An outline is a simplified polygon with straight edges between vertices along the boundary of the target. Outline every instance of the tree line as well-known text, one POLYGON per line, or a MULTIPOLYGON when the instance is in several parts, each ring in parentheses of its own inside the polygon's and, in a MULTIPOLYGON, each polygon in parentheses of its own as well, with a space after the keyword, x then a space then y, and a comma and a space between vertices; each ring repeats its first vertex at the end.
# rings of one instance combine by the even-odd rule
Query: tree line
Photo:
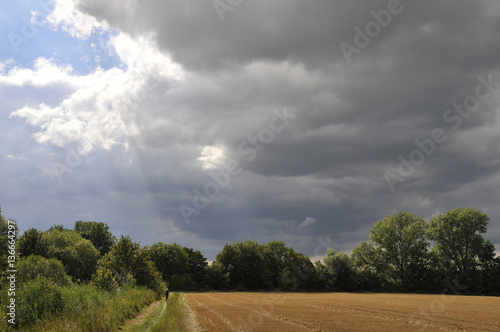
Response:
MULTIPOLYGON (((43 231, 33 228, 27 230, 17 239, 18 269, 20 282, 42 277, 60 286, 75 283, 89 283, 107 291, 113 292, 131 286, 144 286, 161 294, 167 285, 171 290, 239 290, 326 291, 388 291, 439 292, 453 284, 465 293, 500 294, 500 258, 495 256, 495 248, 491 241, 483 239, 490 219, 485 213, 469 208, 458 208, 434 217, 428 222, 409 213, 399 212, 376 222, 369 232, 369 242, 363 242, 349 254, 329 248, 322 260, 313 263, 308 257, 279 241, 262 244, 252 240, 226 244, 210 266, 200 251, 177 244, 156 243, 150 246, 142 246, 129 236, 122 236, 118 239, 111 233, 106 223, 91 221, 76 221, 73 229, 68 229, 59 224, 43 231)), ((7 223, 0 210, 0 243, 2 247, 1 274, 5 274, 7 258, 7 223)))

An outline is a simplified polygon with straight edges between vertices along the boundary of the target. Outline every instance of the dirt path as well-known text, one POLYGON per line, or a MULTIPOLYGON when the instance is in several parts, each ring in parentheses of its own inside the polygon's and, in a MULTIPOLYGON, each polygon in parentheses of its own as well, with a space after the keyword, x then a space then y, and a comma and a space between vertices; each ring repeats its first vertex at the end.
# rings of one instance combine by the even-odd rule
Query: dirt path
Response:
POLYGON ((147 332, 150 328, 156 324, 165 310, 167 305, 165 300, 161 300, 152 303, 152 304, 142 310, 140 314, 134 318, 127 321, 125 325, 119 329, 120 331, 139 332, 147 332))
POLYGON ((167 331, 178 332, 200 332, 201 329, 195 314, 188 305, 184 294, 175 292, 169 298, 168 302, 164 300, 156 301, 141 311, 138 316, 126 322, 120 331, 135 332, 163 332, 167 331))

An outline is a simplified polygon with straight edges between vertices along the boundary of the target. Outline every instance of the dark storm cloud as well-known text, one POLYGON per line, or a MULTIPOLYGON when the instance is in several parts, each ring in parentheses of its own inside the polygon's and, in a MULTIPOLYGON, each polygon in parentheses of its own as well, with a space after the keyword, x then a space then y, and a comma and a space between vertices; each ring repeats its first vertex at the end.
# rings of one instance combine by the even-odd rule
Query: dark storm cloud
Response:
POLYGON ((500 211, 494 202, 499 200, 500 171, 499 94, 489 96, 457 129, 443 117, 446 111, 475 92, 481 77, 500 82, 500 8, 496 1, 312 1, 246 1, 224 13, 222 22, 211 1, 150 1, 82 1, 78 8, 115 28, 136 37, 152 35, 159 50, 171 56, 186 72, 183 80, 174 84, 162 84, 150 93, 137 109, 124 112, 122 117, 139 128, 139 133, 131 139, 129 152, 100 152, 82 167, 83 174, 95 173, 88 178, 74 175, 68 181, 81 188, 80 195, 89 196, 98 189, 105 192, 115 215, 89 198, 86 206, 98 219, 106 219, 120 232, 134 231, 142 242, 175 241, 201 249, 212 260, 224 243, 253 238, 261 241, 282 240, 313 256, 321 238, 329 234, 337 250, 349 250, 368 237, 368 228, 388 214, 402 209, 427 218, 451 208, 469 206, 482 210, 492 218, 489 237, 500 247, 500 211), (234 160, 241 170, 202 210, 187 224, 178 209, 179 203, 193 206, 194 188, 202 192, 206 184, 214 182, 202 156, 207 146, 221 150, 223 162, 234 160), (384 176, 387 170, 397 171, 399 155, 406 159, 418 147, 414 141, 428 139, 436 128, 442 128, 447 136, 413 173, 395 186, 395 192, 391 191, 384 176), (372 37, 369 44, 346 58, 340 43, 356 46, 356 27, 364 31, 367 23, 375 21, 374 14, 398 7, 388 24, 372 37), (295 116, 266 143, 255 141, 260 133, 269 133, 273 117, 286 108, 295 116))
MULTIPOLYGON (((191 138, 200 145, 223 145, 227 156, 234 157, 244 172, 233 180, 234 187, 225 191, 233 196, 214 202, 195 219, 208 225, 218 225, 228 218, 246 220, 244 228, 250 237, 266 227, 250 220, 291 220, 297 223, 309 217, 319 220, 310 230, 317 235, 326 231, 354 233, 386 215, 403 208, 427 217, 443 209, 475 204, 473 196, 468 201, 455 201, 452 194, 464 186, 474 184, 479 188, 498 178, 496 134, 485 128, 498 125, 498 96, 482 102, 478 111, 463 121, 461 128, 453 131, 443 119, 444 111, 475 91, 479 75, 492 75, 500 82, 498 33, 500 26, 498 5, 493 2, 401 2, 398 13, 392 15, 391 22, 348 62, 339 44, 343 42, 355 46, 356 27, 364 30, 367 23, 374 20, 372 10, 378 13, 396 2, 280 1, 260 1, 244 2, 225 14, 221 22, 211 3, 195 4, 188 1, 161 3, 151 1, 136 3, 117 12, 112 7, 95 2, 87 2, 82 9, 122 30, 137 34, 154 33, 157 45, 194 75, 168 99, 174 113, 182 108, 188 115, 183 127, 196 128, 191 138), (398 183, 397 192, 391 193, 384 178, 385 170, 399 166, 398 155, 406 158, 416 148, 414 140, 428 138, 435 128, 444 128, 449 139, 403 183, 398 183), (266 127, 274 108, 293 107, 297 117, 250 161, 237 149, 246 139, 266 127), (234 204, 238 197, 244 197, 246 208, 234 204), (237 218, 223 210, 235 206, 237 218), (486 167, 477 166, 480 158, 491 164, 486 167), (474 130, 476 134, 466 138, 467 133, 474 130)), ((500 212, 489 207, 487 213, 500 218, 500 212)), ((210 236, 210 227, 202 227, 205 236, 210 236)), ((197 183, 201 189, 209 179, 197 183)), ((286 228, 282 232, 294 233, 294 229, 286 228)))

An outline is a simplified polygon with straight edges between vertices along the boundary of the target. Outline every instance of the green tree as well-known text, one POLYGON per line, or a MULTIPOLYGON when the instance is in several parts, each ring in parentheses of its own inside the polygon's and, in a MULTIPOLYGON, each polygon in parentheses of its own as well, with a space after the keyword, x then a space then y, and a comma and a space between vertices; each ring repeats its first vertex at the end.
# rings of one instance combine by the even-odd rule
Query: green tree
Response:
POLYGON ((105 223, 101 222, 89 221, 76 221, 75 224, 74 230, 84 238, 90 240, 99 252, 101 257, 108 253, 113 245, 116 241, 116 239, 109 230, 109 226, 105 223))
POLYGON ((56 231, 67 232, 71 230, 67 228, 63 225, 61 224, 57 224, 52 226, 48 229, 49 234, 51 231, 58 230, 56 231))
POLYGON ((47 257, 48 251, 48 244, 47 240, 42 231, 34 228, 30 228, 21 235, 18 241, 18 250, 20 257, 27 257, 31 255, 37 255, 47 257))
POLYGON ((414 217, 411 213, 399 212, 397 214, 387 216, 383 220, 376 222, 374 226, 370 231, 369 237, 373 244, 381 250, 382 256, 388 263, 392 271, 393 276, 397 284, 404 289, 418 289, 422 284, 421 275, 429 244, 425 238, 426 232, 426 223, 422 218, 414 217))
POLYGON ((308 257, 303 254, 299 252, 294 251, 292 247, 287 247, 287 254, 284 259, 285 263, 285 271, 289 271, 288 275, 291 282, 292 287, 284 288, 284 285, 282 283, 283 279, 281 278, 279 288, 283 290, 287 290, 310 289, 314 288, 317 284, 317 280, 316 271, 313 264, 308 257))
POLYGON ((252 290, 261 289, 266 284, 263 279, 264 265, 264 260, 260 245, 256 241, 250 240, 243 242, 241 241, 234 244, 226 244, 221 252, 217 255, 216 260, 224 268, 224 274, 229 273, 229 284, 230 288, 243 290, 246 289, 252 290))
POLYGON ((215 261, 207 268, 207 282, 208 286, 212 289, 223 290, 229 288, 229 272, 226 272, 224 267, 219 261, 215 261))
POLYGON ((190 248, 184 247, 184 249, 187 254, 190 274, 192 278, 195 283, 195 287, 198 288, 203 286, 206 284, 208 265, 206 257, 204 257, 200 251, 190 248))
POLYGON ((227 278, 230 288, 237 289, 251 289, 249 290, 279 288, 283 290, 313 289, 316 285, 316 271, 312 263, 309 258, 301 253, 295 252, 291 247, 286 247, 284 243, 280 241, 273 241, 263 245, 258 244, 257 241, 250 240, 243 242, 239 242, 232 244, 226 244, 223 249, 217 256, 210 273, 218 272, 219 279, 227 278))
POLYGON ((388 277, 389 267, 386 260, 384 258, 381 249, 373 245, 373 243, 362 241, 359 246, 353 249, 351 256, 352 264, 357 271, 358 279, 358 283, 361 288, 367 290, 382 289, 388 287, 388 277))
POLYGON ((333 273, 329 270, 325 264, 318 260, 314 264, 316 270, 317 280, 317 287, 321 290, 333 291, 335 289, 334 284, 334 278, 333 273))
POLYGON ((138 286, 145 286, 155 291, 158 296, 162 295, 166 287, 165 283, 162 280, 161 274, 156 267, 154 263, 150 259, 148 251, 142 247, 135 257, 132 267, 132 271, 133 275, 137 282, 138 286))
POLYGON ((263 245, 264 271, 264 280, 269 283, 266 288, 278 288, 280 285, 280 276, 287 266, 287 257, 290 256, 289 248, 286 247, 284 242, 280 241, 272 241, 263 245))
POLYGON ((75 232, 71 231, 62 231, 55 229, 45 234, 48 244, 48 249, 47 253, 48 257, 52 257, 61 261, 65 266, 69 274, 76 279, 80 279, 87 280, 91 278, 92 274, 96 271, 99 253, 98 252, 89 240, 83 238, 75 232))
POLYGON ((148 248, 150 258, 155 264, 165 281, 169 282, 173 275, 181 275, 190 273, 190 265, 189 256, 185 249, 178 244, 167 244, 159 242, 154 244, 148 248))
POLYGON ((467 285, 470 290, 476 290, 479 281, 480 256, 485 264, 493 259, 491 253, 492 245, 483 238, 482 234, 486 233, 489 219, 487 215, 477 210, 470 208, 458 208, 446 212, 435 217, 429 222, 429 238, 435 241, 435 251, 448 272, 449 278, 457 278, 459 283, 467 285), (488 256, 488 246, 489 250, 490 254, 488 256))
POLYGON ((133 286, 134 283, 140 286, 145 286, 155 291, 160 297, 166 286, 162 281, 160 273, 150 258, 150 254, 147 248, 141 248, 140 244, 135 242, 128 236, 121 236, 120 240, 111 248, 110 252, 102 258, 99 268, 92 279, 95 284, 105 289, 113 289, 115 283, 121 287, 133 286))
POLYGON ((495 247, 491 241, 487 240, 484 245, 482 250, 478 256, 478 267, 481 274, 482 287, 481 292, 486 293, 500 293, 500 257, 496 257, 495 247))
POLYGON ((152 245, 148 250, 151 259, 155 264, 157 268, 161 273, 164 280, 169 283, 169 287, 173 289, 192 290, 203 287, 206 283, 208 270, 208 264, 205 257, 200 252, 191 248, 183 247, 178 244, 167 244, 159 242, 152 245))
POLYGON ((331 276, 333 279, 331 283, 336 291, 350 291, 355 290, 356 286, 356 272, 351 262, 351 258, 346 253, 342 252, 337 253, 333 248, 327 250, 324 260, 325 265, 329 271, 331 276))

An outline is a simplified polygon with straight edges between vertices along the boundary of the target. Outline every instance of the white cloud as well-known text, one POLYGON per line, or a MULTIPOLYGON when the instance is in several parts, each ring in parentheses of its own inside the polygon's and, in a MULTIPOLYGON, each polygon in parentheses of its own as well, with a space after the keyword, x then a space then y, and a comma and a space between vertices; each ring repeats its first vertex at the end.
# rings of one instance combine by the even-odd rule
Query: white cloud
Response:
POLYGON ((223 168, 226 161, 225 153, 223 146, 205 146, 202 150, 198 159, 198 160, 202 162, 202 169, 208 169, 223 168))
POLYGON ((3 75, 6 68, 13 65, 14 64, 14 60, 11 58, 8 59, 4 61, 0 61, 0 74, 2 74, 3 75))
POLYGON ((41 143, 50 143, 62 147, 70 143, 78 143, 78 153, 87 154, 98 148, 108 150, 114 145, 125 144, 126 137, 139 134, 139 128, 136 123, 127 120, 132 112, 137 112, 136 106, 145 100, 162 81, 180 81, 183 77, 182 69, 171 61, 169 57, 158 52, 148 38, 140 37, 136 40, 124 34, 120 34, 109 41, 126 66, 126 70, 115 68, 105 70, 99 67, 95 71, 83 76, 77 76, 70 65, 58 65, 50 59, 40 58, 36 60, 33 69, 17 67, 10 70, 7 75, 0 76, 0 83, 22 87, 24 86, 45 87, 60 84, 72 87, 74 91, 54 107, 41 103, 38 107, 26 106, 11 113, 11 117, 16 116, 24 118, 28 124, 40 127, 41 131, 34 134, 34 138, 41 143))
MULTIPOLYGON (((32 69, 14 66, 13 68, 8 71, 7 75, 0 75, 0 84, 15 86, 31 86, 39 88, 59 84, 69 85, 73 88, 76 84, 77 76, 72 76, 73 70, 72 66, 68 65, 58 65, 52 62, 52 59, 38 58, 35 61, 32 69)), ((15 63, 12 61, 8 61, 0 65, 0 69, 4 68, 8 65, 12 66, 15 63)), ((4 72, 1 69, 0 72, 4 72)))
POLYGON ((95 31, 108 29, 107 25, 100 23, 92 16, 83 13, 78 10, 76 6, 78 1, 68 0, 55 0, 55 8, 47 17, 47 21, 56 29, 59 27, 70 35, 77 38, 86 39, 95 31))
POLYGON ((314 224, 318 221, 316 219, 309 217, 308 217, 303 221, 302 221, 299 227, 299 228, 303 228, 314 224))

